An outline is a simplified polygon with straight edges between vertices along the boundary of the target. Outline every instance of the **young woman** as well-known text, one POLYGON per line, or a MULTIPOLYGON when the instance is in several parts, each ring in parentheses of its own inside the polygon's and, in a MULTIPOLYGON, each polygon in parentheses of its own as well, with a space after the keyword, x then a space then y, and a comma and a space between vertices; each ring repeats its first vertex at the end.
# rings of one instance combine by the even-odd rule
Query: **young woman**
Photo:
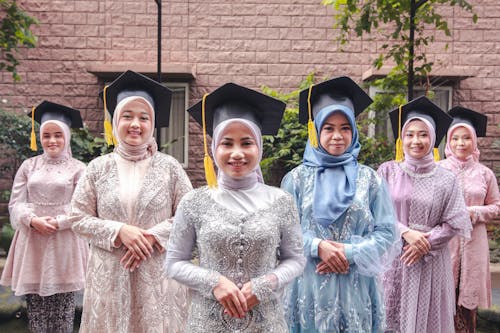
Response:
POLYGON ((208 123, 204 128, 213 129, 212 150, 218 170, 216 181, 208 174, 209 186, 195 190, 184 197, 177 211, 167 254, 166 269, 169 276, 190 287, 194 291, 187 332, 287 332, 281 300, 281 292, 288 282, 302 272, 304 261, 302 254, 302 239, 295 206, 291 197, 280 189, 268 186, 263 183, 259 165, 262 155, 261 129, 263 134, 274 135, 278 129, 285 105, 281 102, 249 89, 228 82, 206 97, 206 117, 205 112, 205 99, 188 110, 199 123, 208 123), (199 266, 191 264, 192 252, 196 247, 199 252, 199 266))
POLYGON ((486 136, 487 117, 477 112, 461 107, 453 107, 448 114, 453 117, 453 122, 447 133, 446 159, 440 162, 441 166, 453 172, 457 177, 463 191, 466 205, 473 227, 471 238, 467 240, 460 237, 454 237, 449 243, 457 297, 457 309, 455 317, 455 328, 457 332, 475 332, 477 311, 478 307, 487 308, 491 306, 491 286, 489 266, 489 249, 486 224, 496 218, 500 210, 500 196, 495 175, 491 170, 479 162, 480 153, 477 143, 477 137, 486 136))
MULTIPOLYGON (((439 144, 451 122, 451 118, 427 98, 421 97, 390 113, 395 138, 402 138, 402 149, 404 153, 404 160, 387 162, 381 165, 378 172, 387 181, 396 211, 403 244, 399 255, 393 263, 391 269, 384 275, 385 301, 387 312, 387 329, 396 332, 453 332, 454 296, 453 280, 448 242, 455 235, 469 237, 471 226, 458 181, 452 173, 437 165, 434 160, 433 148, 439 144)), ((401 148, 397 146, 397 158, 401 148)))
POLYGON ((383 328, 383 302, 380 288, 375 275, 383 269, 384 258, 396 239, 395 219, 390 197, 383 182, 372 169, 356 162, 360 148, 355 117, 371 104, 371 100, 355 82, 346 77, 340 77, 319 84, 303 91, 300 96, 300 116, 302 121, 314 118, 314 123, 304 155, 304 162, 285 176, 281 187, 292 194, 298 207, 301 226, 304 237, 304 251, 307 261, 303 275, 295 280, 286 297, 287 320, 291 332, 377 332, 383 328), (319 137, 319 145, 315 145, 315 137, 319 137))
POLYGON ((97 158, 90 163, 75 192, 72 203, 72 214, 77 220, 73 225, 73 230, 90 242, 90 255, 85 290, 82 319, 80 332, 184 332, 186 313, 189 305, 188 290, 174 281, 163 277, 163 253, 166 249, 173 216, 182 196, 192 188, 181 165, 172 157, 157 151, 157 145, 153 137, 154 126, 168 126, 160 118, 168 120, 171 91, 148 78, 129 70, 115 80, 103 93, 105 104, 108 110, 113 110, 113 133, 117 143, 113 153, 97 158))
MULTIPOLYGON (((40 123, 40 139, 43 149, 43 154, 31 158, 23 162, 17 173, 14 181, 9 205, 10 221, 16 231, 9 252, 0 283, 11 287, 16 295, 26 295, 29 331, 34 332, 72 332, 75 309, 75 291, 83 290, 88 249, 86 242, 78 238, 70 229, 72 222, 69 218, 71 198, 77 183, 85 169, 85 165, 72 157, 70 145, 70 127, 83 127, 79 111, 57 104, 45 101, 32 111, 32 120, 40 123)), ((32 148, 36 149, 36 142, 32 142, 32 148)))

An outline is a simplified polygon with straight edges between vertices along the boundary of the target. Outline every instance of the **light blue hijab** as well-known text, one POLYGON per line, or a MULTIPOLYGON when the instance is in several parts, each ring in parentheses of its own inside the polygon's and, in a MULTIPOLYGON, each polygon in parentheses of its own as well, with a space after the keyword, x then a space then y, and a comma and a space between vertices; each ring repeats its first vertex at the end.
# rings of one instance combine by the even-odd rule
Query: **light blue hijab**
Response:
POLYGON ((323 124, 330 115, 335 112, 340 112, 345 115, 351 126, 352 130, 352 141, 350 145, 342 155, 338 156, 330 155, 319 143, 318 148, 313 148, 308 140, 306 146, 303 161, 304 165, 316 167, 316 174, 314 186, 313 215, 316 221, 324 226, 328 226, 335 222, 347 209, 351 204, 356 191, 356 183, 358 172, 358 164, 357 159, 361 146, 359 142, 358 132, 355 121, 354 111, 350 108, 346 106, 338 104, 333 104, 322 108, 315 116, 314 123, 318 138, 320 137, 320 131, 323 124))

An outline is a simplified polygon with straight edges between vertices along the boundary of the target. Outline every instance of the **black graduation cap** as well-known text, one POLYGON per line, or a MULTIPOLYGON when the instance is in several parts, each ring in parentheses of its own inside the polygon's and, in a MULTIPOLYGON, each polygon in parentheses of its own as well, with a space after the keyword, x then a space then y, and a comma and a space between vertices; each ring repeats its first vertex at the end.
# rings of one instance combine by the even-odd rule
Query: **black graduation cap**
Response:
MULTIPOLYGON (((260 128, 263 135, 275 135, 279 129, 286 104, 283 102, 261 93, 233 83, 226 83, 205 97, 205 112, 206 130, 211 136, 215 127, 224 120, 235 118, 241 118, 249 120, 257 124, 260 128)), ((203 126, 202 112, 203 100, 188 108, 188 111, 199 124, 203 126)))
POLYGON ((44 101, 37 106, 33 108, 32 112, 27 115, 31 117, 33 116, 34 120, 40 124, 48 120, 57 120, 61 121, 65 123, 71 128, 82 128, 83 124, 81 116, 80 111, 66 106, 48 101, 44 101))
MULTIPOLYGON (((359 85, 350 78, 345 76, 341 76, 312 86, 310 100, 312 111, 311 115, 314 119, 315 114, 327 105, 336 104, 341 104, 354 109, 355 117, 365 110, 373 101, 359 85)), ((308 104, 309 88, 301 91, 299 97, 299 121, 302 123, 307 123, 309 116, 308 104)))
POLYGON ((452 118, 438 106, 431 101, 426 96, 421 96, 409 102, 401 107, 401 121, 399 121, 399 108, 392 111, 389 114, 391 122, 394 138, 397 139, 399 134, 399 122, 403 126, 406 120, 414 116, 422 117, 434 124, 436 137, 435 147, 438 147, 442 139, 446 133, 452 121, 452 118))
POLYGON ((101 92, 101 96, 106 104, 105 106, 112 117, 117 104, 126 97, 135 96, 143 97, 151 103, 154 109, 155 115, 155 127, 168 127, 169 123, 171 102, 172 91, 166 87, 151 79, 141 74, 129 70, 123 73, 101 92))
POLYGON ((448 113, 453 119, 452 125, 460 123, 465 123, 472 126, 475 130, 478 137, 486 137, 487 121, 487 116, 475 111, 460 106, 456 106, 449 110, 448 113))

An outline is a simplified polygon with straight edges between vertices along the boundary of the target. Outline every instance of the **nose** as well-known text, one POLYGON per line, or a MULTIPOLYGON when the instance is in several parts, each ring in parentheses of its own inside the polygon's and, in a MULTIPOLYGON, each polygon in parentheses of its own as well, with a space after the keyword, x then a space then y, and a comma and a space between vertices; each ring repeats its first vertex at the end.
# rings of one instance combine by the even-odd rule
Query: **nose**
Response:
POLYGON ((342 136, 339 130, 334 130, 332 134, 332 140, 339 140, 343 137, 342 136))
POLYGON ((133 117, 131 124, 131 127, 139 127, 139 122, 137 117, 133 117))
POLYGON ((231 153, 231 158, 236 159, 242 159, 244 156, 243 151, 242 153, 241 149, 235 148, 231 153))

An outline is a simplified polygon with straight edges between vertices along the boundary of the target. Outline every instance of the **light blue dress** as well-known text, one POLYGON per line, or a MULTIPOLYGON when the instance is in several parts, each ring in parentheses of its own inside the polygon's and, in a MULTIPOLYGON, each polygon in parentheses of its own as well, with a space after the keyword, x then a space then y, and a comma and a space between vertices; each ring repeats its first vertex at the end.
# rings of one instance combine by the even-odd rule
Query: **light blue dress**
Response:
POLYGON ((338 219, 328 226, 323 226, 313 220, 313 209, 314 187, 317 167, 302 164, 288 173, 282 181, 282 188, 294 196, 298 209, 304 240, 304 251, 307 261, 304 273, 292 283, 285 294, 285 308, 290 332, 378 332, 383 330, 384 322, 384 315, 382 293, 383 289, 376 276, 382 269, 392 246, 397 239, 393 206, 384 182, 373 169, 363 165, 359 165, 354 198, 350 206, 338 219), (322 239, 345 243, 346 256, 350 264, 348 274, 330 274, 320 275, 316 273, 316 266, 321 260, 318 255, 318 245, 322 239))

